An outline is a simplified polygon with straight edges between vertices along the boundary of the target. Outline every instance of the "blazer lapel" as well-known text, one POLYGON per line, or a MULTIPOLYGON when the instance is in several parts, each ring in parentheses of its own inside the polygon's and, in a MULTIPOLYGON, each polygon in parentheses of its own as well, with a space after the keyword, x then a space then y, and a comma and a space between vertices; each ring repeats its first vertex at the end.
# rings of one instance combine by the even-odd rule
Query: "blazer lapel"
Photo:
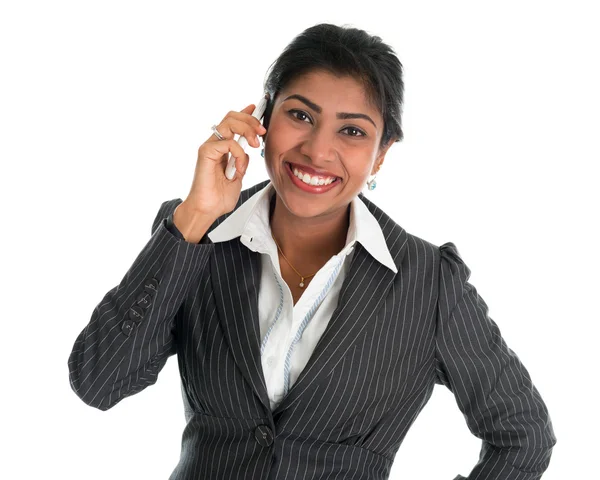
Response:
MULTIPOLYGON (((329 322, 306 365, 286 395, 272 414, 274 415, 288 408, 298 401, 311 387, 316 387, 339 362, 350 349, 360 335, 368 335, 374 328, 374 319, 394 281, 396 274, 373 258, 361 244, 357 243, 352 263, 341 289, 337 306, 329 322)), ((397 248, 395 253, 391 248, 392 257, 396 258, 397 248)))
MULTIPOLYGON (((392 286, 396 274, 373 258, 361 244, 357 242, 352 262, 341 289, 337 306, 324 332, 304 369, 276 409, 274 415, 291 406, 311 387, 319 384, 343 357, 361 334, 366 334, 374 328, 373 320, 392 286)), ((237 238, 230 241, 216 243, 214 254, 211 258, 211 277, 219 316, 235 360, 242 373, 267 410, 271 411, 260 355, 260 332, 258 310, 258 290, 260 283, 261 265, 260 254, 249 250, 237 238)), ((379 221, 392 257, 399 268, 406 249, 407 232, 361 194, 361 198, 379 221)))
POLYGON ((218 313, 225 335, 229 342, 234 359, 247 381, 266 408, 271 410, 260 357, 260 335, 258 309, 258 287, 260 283, 260 254, 252 251, 239 242, 239 237, 230 241, 216 243, 214 254, 211 261, 211 277, 218 313))

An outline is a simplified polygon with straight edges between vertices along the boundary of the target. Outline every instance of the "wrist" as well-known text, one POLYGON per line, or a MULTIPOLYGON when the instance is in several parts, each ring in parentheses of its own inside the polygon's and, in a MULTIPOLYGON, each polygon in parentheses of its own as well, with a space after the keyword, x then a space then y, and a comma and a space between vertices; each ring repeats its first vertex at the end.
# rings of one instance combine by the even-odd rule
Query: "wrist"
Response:
POLYGON ((191 243, 199 243, 215 220, 214 216, 201 212, 191 207, 184 201, 176 207, 173 213, 173 224, 183 236, 185 240, 191 243))

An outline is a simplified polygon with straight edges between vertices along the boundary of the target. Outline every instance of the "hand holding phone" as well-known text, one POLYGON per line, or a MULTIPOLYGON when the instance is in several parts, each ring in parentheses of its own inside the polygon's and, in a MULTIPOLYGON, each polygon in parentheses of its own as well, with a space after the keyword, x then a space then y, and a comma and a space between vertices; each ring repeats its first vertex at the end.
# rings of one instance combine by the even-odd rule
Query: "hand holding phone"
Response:
MULTIPOLYGON (((233 210, 236 205, 240 195, 242 184, 242 180, 248 165, 248 155, 244 149, 248 146, 248 137, 253 147, 258 147, 260 143, 259 139, 266 131, 259 121, 263 117, 267 102, 268 96, 261 99, 257 106, 250 105, 238 112, 230 112, 221 121, 217 130, 225 139, 219 139, 216 134, 212 134, 199 148, 193 181, 188 195, 181 205, 181 210, 187 212, 183 217, 179 216, 178 220, 182 222, 181 218, 188 218, 192 224, 199 215, 204 219, 201 223, 205 223, 206 218, 214 219, 233 210), (236 163, 240 171, 236 173, 236 163), (254 114, 255 118, 249 116, 254 114)), ((193 225, 176 225, 190 231, 197 227, 193 225)))
MULTIPOLYGON (((261 121, 264 115, 266 108, 268 100, 268 94, 264 94, 251 115, 261 121)), ((225 172, 226 177, 230 180, 234 178, 236 171, 235 163, 235 159, 231 154, 229 157, 227 166, 225 172)), ((246 151, 248 144, 247 139, 244 137, 236 134, 233 139, 237 141, 244 151, 246 151)))

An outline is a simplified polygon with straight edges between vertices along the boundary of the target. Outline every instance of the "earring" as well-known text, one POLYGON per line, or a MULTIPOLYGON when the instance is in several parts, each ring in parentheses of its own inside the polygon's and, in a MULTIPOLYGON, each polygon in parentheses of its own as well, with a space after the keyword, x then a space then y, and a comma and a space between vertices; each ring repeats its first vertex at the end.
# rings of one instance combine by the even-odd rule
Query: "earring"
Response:
POLYGON ((262 158, 263 157, 264 159, 264 152, 265 154, 264 148, 264 146, 261 150, 260 154, 262 158))
POLYGON ((368 189, 372 191, 373 190, 376 188, 376 183, 375 179, 376 175, 375 175, 372 180, 368 181, 367 184, 368 185, 368 189))

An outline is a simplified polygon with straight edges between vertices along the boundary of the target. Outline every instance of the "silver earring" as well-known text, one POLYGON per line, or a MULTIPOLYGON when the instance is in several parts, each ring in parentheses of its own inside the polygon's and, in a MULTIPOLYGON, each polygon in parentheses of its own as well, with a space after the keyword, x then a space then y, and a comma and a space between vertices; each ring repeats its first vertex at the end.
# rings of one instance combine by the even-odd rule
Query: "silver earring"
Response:
POLYGON ((368 185, 368 189, 372 191, 373 190, 376 188, 376 183, 375 179, 376 175, 375 175, 372 180, 368 181, 367 184, 368 185))

